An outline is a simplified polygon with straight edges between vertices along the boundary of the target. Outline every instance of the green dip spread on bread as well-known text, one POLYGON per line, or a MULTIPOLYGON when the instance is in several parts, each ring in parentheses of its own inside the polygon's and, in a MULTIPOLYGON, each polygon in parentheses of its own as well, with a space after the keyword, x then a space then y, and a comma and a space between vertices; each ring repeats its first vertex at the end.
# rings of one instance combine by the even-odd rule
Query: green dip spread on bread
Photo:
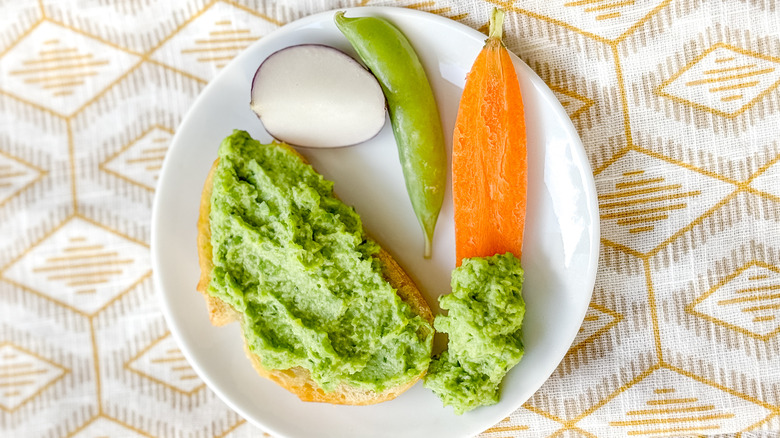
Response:
POLYGON ((327 393, 342 385, 380 392, 411 380, 425 371, 430 363, 433 330, 428 321, 414 312, 398 295, 395 288, 384 278, 379 246, 367 236, 357 213, 334 196, 332 182, 326 180, 288 146, 261 144, 242 131, 236 131, 222 142, 213 176, 209 220, 210 224, 213 267, 207 292, 226 303, 242 315, 241 324, 249 352, 261 357, 263 369, 278 370, 300 367, 309 371, 312 380, 327 393))
POLYGON ((522 296, 523 272, 518 259, 510 253, 465 259, 452 273, 452 293, 440 297, 440 306, 449 313, 434 319, 419 290, 388 253, 367 236, 357 212, 334 196, 333 183, 324 179, 295 150, 282 143, 262 144, 238 129, 221 143, 218 156, 204 187, 199 224, 199 253, 202 271, 198 290, 204 294, 212 324, 219 325, 240 320, 247 353, 259 374, 269 378, 305 400, 344 404, 371 404, 395 398, 427 373, 424 383, 458 414, 498 401, 501 379, 522 357, 521 327, 525 309, 522 296), (433 329, 449 334, 448 349, 431 361, 433 329))

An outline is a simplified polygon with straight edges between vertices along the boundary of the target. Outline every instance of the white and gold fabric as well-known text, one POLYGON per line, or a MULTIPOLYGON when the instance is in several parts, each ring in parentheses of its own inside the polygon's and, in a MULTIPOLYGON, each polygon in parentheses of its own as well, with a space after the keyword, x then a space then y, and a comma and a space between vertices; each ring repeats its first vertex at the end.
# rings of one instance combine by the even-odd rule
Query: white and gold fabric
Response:
POLYGON ((149 250, 151 206, 160 166, 175 130, 198 94, 236 54, 285 23, 324 10, 366 4, 416 8, 439 14, 484 31, 493 5, 507 9, 506 44, 545 80, 564 106, 580 134, 594 170, 601 212, 602 249, 594 297, 579 335, 554 375, 527 403, 481 437, 601 437, 717 435, 752 437, 780 437, 780 4, 773 0, 520 0, 513 2, 470 0, 392 1, 128 0, 0 1, 0 435, 6 437, 251 437, 264 435, 224 405, 198 378, 177 347, 164 322, 152 283, 149 250))

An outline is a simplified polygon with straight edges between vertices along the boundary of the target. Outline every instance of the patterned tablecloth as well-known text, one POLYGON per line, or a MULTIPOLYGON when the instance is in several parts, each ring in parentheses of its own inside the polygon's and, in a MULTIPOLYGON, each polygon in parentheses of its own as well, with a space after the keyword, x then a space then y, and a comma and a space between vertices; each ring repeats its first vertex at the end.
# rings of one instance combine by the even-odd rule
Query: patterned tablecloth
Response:
MULTIPOLYGON (((523 406, 481 436, 486 437, 711 435, 777 436, 780 429, 780 45, 780 4, 774 0, 524 0, 497 4, 507 9, 506 41, 553 89, 578 129, 595 172, 601 210, 602 245, 596 289, 584 324, 569 353, 547 383, 523 406)), ((358 1, 57 0, 27 1, 0 2, 0 434, 4 437, 126 437, 145 436, 238 437, 263 435, 223 404, 192 372, 165 325, 150 277, 150 211, 160 165, 179 122, 203 87, 243 48, 287 22, 322 10, 358 5, 358 1)), ((362 3, 408 7, 434 12, 484 31, 492 3, 478 0, 405 0, 362 3)))

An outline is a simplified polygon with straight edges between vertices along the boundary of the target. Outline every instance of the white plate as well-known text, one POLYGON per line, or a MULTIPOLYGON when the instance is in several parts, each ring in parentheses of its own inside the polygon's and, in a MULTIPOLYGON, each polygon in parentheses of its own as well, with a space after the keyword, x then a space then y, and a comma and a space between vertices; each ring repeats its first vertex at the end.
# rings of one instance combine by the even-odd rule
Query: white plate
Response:
MULTIPOLYGON (((457 416, 419 383, 394 401, 367 407, 349 407, 303 402, 268 380, 258 377, 245 357, 238 324, 220 328, 210 326, 203 300, 195 289, 199 273, 196 250, 196 221, 202 186, 222 139, 235 128, 246 130, 263 142, 271 139, 248 106, 251 79, 259 63, 277 49, 301 43, 322 43, 355 53, 333 24, 332 11, 310 16, 287 25, 258 41, 233 61, 206 87, 178 129, 163 166, 154 203, 152 230, 152 255, 155 282, 170 329, 198 375, 233 409, 254 424, 280 437, 399 437, 470 436, 494 425, 528 399, 546 380, 564 356, 578 332, 589 303, 595 279, 599 244, 598 209, 592 172, 576 132, 562 107, 540 78, 519 59, 514 58, 524 97, 528 139, 529 187, 523 261, 526 277, 524 294, 527 305, 524 327, 525 357, 505 378, 500 403, 457 416)), ((329 150, 302 150, 317 170, 335 182, 336 194, 359 211, 370 234, 396 257, 416 281, 436 312, 436 297, 449 292, 449 277, 454 265, 453 211, 449 189, 436 230, 433 260, 422 259, 422 237, 405 190, 389 121, 379 136, 357 147, 329 150)), ((384 17, 398 26, 414 45, 432 82, 449 144, 464 80, 486 36, 464 25, 436 15, 400 8, 362 8, 348 10, 347 16, 370 15, 384 17)))

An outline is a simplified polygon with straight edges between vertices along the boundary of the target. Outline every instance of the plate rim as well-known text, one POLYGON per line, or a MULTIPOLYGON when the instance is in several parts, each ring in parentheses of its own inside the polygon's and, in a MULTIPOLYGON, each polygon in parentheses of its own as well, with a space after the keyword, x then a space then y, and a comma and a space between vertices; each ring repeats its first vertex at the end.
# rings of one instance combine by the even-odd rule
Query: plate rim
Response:
MULTIPOLYGON (((195 110, 216 85, 220 76, 229 71, 233 65, 241 62, 255 46, 287 35, 291 28, 297 28, 321 21, 339 11, 353 12, 358 11, 361 16, 373 13, 394 15, 399 19, 409 16, 416 16, 435 21, 481 40, 485 39, 486 35, 460 22, 425 11, 394 6, 362 6, 331 9, 311 14, 289 22, 267 34, 244 49, 214 76, 198 94, 177 126, 169 147, 169 151, 178 145, 183 134, 179 127, 184 126, 195 114, 195 110)), ((579 134, 565 110, 546 83, 526 63, 510 50, 512 59, 524 67, 524 72, 537 86, 538 91, 551 102, 556 115, 572 134, 573 143, 570 148, 584 171, 583 191, 586 195, 586 203, 591 225, 588 231, 590 248, 588 269, 585 276, 587 283, 587 304, 591 301, 598 269, 600 248, 600 227, 597 191, 592 167, 579 134)), ((153 284, 157 298, 167 326, 181 351, 201 379, 228 407, 253 425, 278 437, 285 437, 290 435, 264 423, 258 422, 256 418, 238 405, 213 382, 208 373, 204 372, 185 342, 182 341, 182 326, 176 323, 159 271, 158 244, 158 226, 161 197, 159 187, 155 191, 151 216, 150 248, 153 284)), ((492 422, 484 427, 490 427, 522 406, 528 399, 512 404, 498 412, 492 422)), ((557 363, 563 361, 578 332, 572 331, 566 344, 566 348, 557 363)), ((557 369, 557 364, 535 387, 531 395, 537 392, 557 369)), ((167 153, 160 171, 160 182, 171 166, 167 153)), ((581 307, 577 320, 581 326, 589 306, 581 307)))

